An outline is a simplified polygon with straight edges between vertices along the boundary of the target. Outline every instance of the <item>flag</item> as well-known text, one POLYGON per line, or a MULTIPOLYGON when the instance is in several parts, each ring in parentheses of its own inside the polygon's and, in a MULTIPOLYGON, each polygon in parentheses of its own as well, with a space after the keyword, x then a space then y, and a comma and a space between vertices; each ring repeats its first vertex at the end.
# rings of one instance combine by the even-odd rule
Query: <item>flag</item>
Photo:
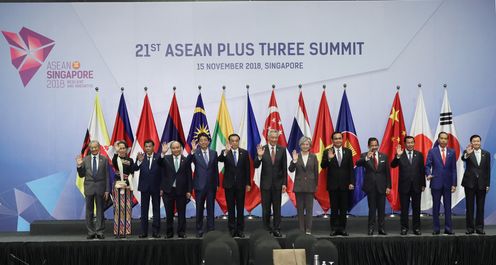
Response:
POLYGON ((196 104, 188 136, 187 141, 188 150, 191 150, 191 142, 194 140, 198 140, 198 134, 204 133, 211 137, 208 124, 204 107, 201 95, 201 93, 199 93, 196 104))
POLYGON ((251 188, 250 192, 247 192, 245 196, 245 206, 246 210, 250 213, 261 201, 260 185, 260 169, 254 169, 253 164, 254 159, 257 155, 257 146, 261 141, 261 140, 253 110, 248 92, 246 104, 243 115, 241 120, 239 132, 240 138, 240 147, 246 149, 249 155, 250 165, 250 178, 251 188))
POLYGON ((304 136, 311 137, 312 133, 309 125, 309 121, 304 101, 302 91, 300 91, 298 101, 298 106, 295 118, 294 117, 292 126, 288 141, 288 151, 290 154, 295 150, 300 153, 300 149, 299 142, 300 138, 304 136))
MULTIPOLYGON (((186 143, 186 141, 184 133, 180 114, 176 98, 175 89, 174 92, 168 115, 163 131, 161 139, 161 143, 167 143, 171 141, 176 141, 180 142, 186 152, 189 153, 190 151, 189 147, 186 143)), ((158 150, 161 152, 161 145, 158 150)))
MULTIPOLYGON (((414 149, 422 153, 424 157, 424 164, 427 158, 428 152, 432 146, 432 140, 431 129, 428 120, 424 102, 422 90, 419 88, 419 93, 417 101, 414 115, 410 132, 410 135, 415 138, 415 145, 414 149)), ((421 197, 421 210, 427 210, 432 208, 432 197, 429 186, 430 180, 426 180, 426 187, 421 197)))
MULTIPOLYGON (((108 154, 111 159, 116 151, 118 150, 114 150, 113 144, 118 141, 125 141, 128 147, 128 153, 129 153, 133 144, 134 139, 127 110, 126 103, 124 97, 123 92, 121 95, 113 131, 108 154)), ((133 194, 132 203, 133 208, 139 202, 133 194)), ((117 171, 118 169, 114 167, 114 171, 117 171)))
MULTIPOLYGON (((456 131, 455 126, 453 120, 453 116, 448 97, 447 89, 445 89, 443 99, 439 122, 436 131, 436 136, 441 132, 445 131, 449 135, 448 139, 448 143, 447 147, 454 149, 456 155, 457 163, 456 161, 457 173, 457 187, 456 191, 452 195, 452 209, 465 197, 463 188, 461 186, 461 182, 463 177, 464 171, 464 167, 463 162, 460 155, 460 145, 458 140, 456 131)), ((437 140, 434 146, 438 145, 437 140)))
MULTIPOLYGON (((220 104, 216 122, 212 137, 211 149, 216 150, 219 155, 225 147, 228 140, 228 136, 234 132, 230 116, 228 111, 227 106, 225 99, 225 90, 223 90, 220 104)), ((224 189, 221 184, 217 189, 216 196, 216 200, 224 214, 227 212, 227 206, 224 189)), ((224 175, 224 163, 219 163, 219 183, 223 183, 224 175)))
MULTIPOLYGON (((343 142, 343 146, 350 149, 352 153, 353 164, 356 165, 356 161, 360 158, 361 150, 353 120, 353 119, 346 92, 346 89, 343 93, 339 112, 336 127, 336 131, 342 132, 343 142)), ((350 193, 351 198, 349 206, 349 211, 367 195, 362 190, 364 178, 364 167, 354 167, 355 181, 355 187, 352 193, 350 193)))
POLYGON ((311 151, 315 153, 319 161, 319 169, 318 183, 317 190, 315 194, 315 197, 321 207, 326 214, 330 208, 330 204, 329 195, 327 189, 327 169, 322 169, 320 166, 322 159, 323 153, 325 149, 330 147, 332 143, 331 138, 333 131, 334 133, 333 125, 327 100, 325 90, 322 93, 321 101, 320 101, 318 113, 315 125, 311 151))
MULTIPOLYGON (((406 135, 406 130, 403 115, 399 94, 399 91, 397 91, 395 96, 391 110, 386 128, 383 136, 381 145, 379 151, 387 155, 388 159, 387 163, 390 163, 396 154, 396 149, 399 144, 404 148, 404 139, 406 135)), ((387 197, 392 209, 396 211, 400 210, 400 203, 399 199, 398 186, 399 168, 390 168, 391 182, 391 189, 390 193, 387 197)))
MULTIPOLYGON (((157 152, 160 144, 156 127, 150 103, 147 94, 145 96, 141 114, 138 126, 136 133, 136 138, 133 144, 130 157, 136 160, 137 154, 144 151, 144 144, 145 140, 150 139, 155 143, 154 152, 157 152)), ((135 171, 133 179, 133 186, 138 188, 139 178, 139 171, 135 171)), ((135 190, 133 194, 140 199, 141 195, 139 191, 135 190)), ((150 212, 152 211, 152 207, 150 207, 150 212)))
MULTIPOLYGON (((89 151, 89 145, 90 141, 97 140, 100 144, 100 155, 110 158, 107 153, 110 146, 110 137, 109 139, 107 128, 99 99, 98 93, 97 91, 95 98, 94 107, 85 136, 81 152, 82 157, 86 156, 89 151)), ((76 186, 84 197, 84 178, 80 178, 79 176, 76 176, 76 186)), ((114 176, 111 164, 111 159, 108 159, 109 163, 109 178, 109 182, 112 180, 114 176)))

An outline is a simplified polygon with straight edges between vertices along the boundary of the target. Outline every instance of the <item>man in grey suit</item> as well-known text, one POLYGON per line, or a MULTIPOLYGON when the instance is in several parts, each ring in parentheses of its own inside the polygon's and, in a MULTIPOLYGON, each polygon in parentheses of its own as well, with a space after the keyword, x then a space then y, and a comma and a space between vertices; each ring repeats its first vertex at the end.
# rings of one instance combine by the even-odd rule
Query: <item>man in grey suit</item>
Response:
POLYGON ((261 175, 260 180, 261 184, 262 216, 264 227, 276 237, 280 237, 281 207, 282 193, 286 193, 287 179, 287 153, 286 148, 278 145, 279 131, 275 130, 269 130, 268 135, 269 144, 257 147, 257 156, 254 161, 254 167, 257 168, 262 165, 261 175), (271 227, 270 222, 271 208, 273 208, 273 228, 271 227))
POLYGON ((108 159, 104 156, 100 155, 100 145, 98 141, 94 140, 89 143, 90 154, 83 158, 79 154, 76 159, 78 176, 82 178, 84 177, 84 193, 86 201, 86 224, 88 232, 87 239, 93 239, 96 237, 99 239, 104 239, 104 231, 105 227, 104 220, 104 201, 108 200, 110 188, 109 182, 108 159), (94 205, 96 205, 96 223, 93 222, 94 216, 94 205))

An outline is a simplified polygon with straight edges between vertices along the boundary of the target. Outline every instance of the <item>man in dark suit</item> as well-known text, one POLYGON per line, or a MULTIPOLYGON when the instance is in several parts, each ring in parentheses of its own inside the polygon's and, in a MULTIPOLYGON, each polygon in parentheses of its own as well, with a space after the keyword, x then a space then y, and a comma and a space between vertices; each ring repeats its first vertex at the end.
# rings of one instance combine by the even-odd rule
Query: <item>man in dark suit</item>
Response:
POLYGON ((379 152, 378 153, 379 145, 377 138, 372 137, 368 139, 368 145, 369 151, 362 154, 356 165, 361 166, 365 169, 365 175, 362 189, 367 195, 369 211, 368 220, 368 235, 373 235, 375 226, 376 210, 378 216, 377 220, 378 226, 378 233, 381 235, 387 235, 384 229, 385 207, 385 203, 386 195, 390 194, 391 184, 390 169, 387 155, 379 152))
POLYGON ((427 179, 430 180, 430 185, 433 201, 433 235, 437 235, 440 234, 440 228, 439 215, 441 196, 443 199, 444 210, 445 216, 445 227, 444 234, 453 235, 451 215, 451 193, 456 191, 457 180, 456 159, 456 154, 454 150, 447 147, 449 135, 445 132, 440 132, 438 135, 438 146, 433 147, 428 154, 426 162, 426 171, 427 179))
POLYGON ((198 139, 198 143, 193 139, 191 154, 188 155, 188 163, 194 163, 195 167, 193 182, 193 187, 195 191, 196 209, 196 223, 197 237, 200 238, 203 236, 203 227, 204 205, 206 200, 207 216, 207 232, 210 231, 215 230, 214 219, 215 196, 219 182, 218 162, 217 157, 217 152, 213 150, 209 149, 210 137, 205 133, 199 133, 197 139, 198 139), (199 144, 200 148, 197 148, 199 144))
POLYGON ((78 177, 84 177, 84 192, 86 204, 86 224, 88 232, 87 239, 92 239, 96 237, 100 239, 104 239, 104 232, 105 228, 104 217, 104 201, 108 200, 110 189, 109 181, 108 160, 105 156, 100 155, 100 146, 99 142, 94 140, 89 143, 90 154, 82 158, 80 154, 76 157, 78 177), (96 205, 96 223, 93 222, 94 216, 94 205, 96 205))
POLYGON ((286 148, 278 145, 279 131, 275 130, 269 130, 268 135, 269 144, 263 146, 259 145, 257 148, 257 157, 255 158, 254 165, 255 168, 262 166, 260 183, 261 181, 262 218, 265 229, 272 233, 276 237, 280 237, 281 207, 282 193, 286 193, 287 181, 287 153, 286 148), (273 228, 270 224, 271 207, 273 210, 273 228))
POLYGON ((148 236, 148 216, 150 199, 151 197, 152 203, 153 221, 152 226, 152 235, 155 239, 160 237, 160 194, 161 172, 161 168, 158 162, 160 157, 156 154, 154 154, 154 148, 155 144, 151 139, 147 139, 144 143, 145 154, 140 152, 137 156, 137 162, 135 163, 134 170, 139 172, 139 180, 138 189, 141 193, 141 224, 142 234, 138 237, 145 238, 148 236))
POLYGON ((234 237, 244 237, 244 214, 245 192, 249 192, 251 188, 250 181, 250 163, 248 153, 245 149, 239 148, 239 143, 240 137, 236 134, 231 134, 228 138, 228 142, 226 145, 226 149, 222 151, 217 160, 224 163, 224 177, 222 185, 225 191, 225 195, 228 211, 228 226, 230 234, 234 237))
POLYGON ((481 137, 478 135, 472 135, 470 138, 470 143, 463 154, 462 159, 466 164, 465 172, 462 181, 462 185, 465 189, 466 201, 466 234, 474 234, 474 227, 477 234, 485 234, 484 229, 484 209, 486 193, 489 191, 490 183, 490 168, 491 155, 488 151, 481 149, 481 137), (474 226, 474 198, 476 205, 476 209, 475 228, 474 226))
POLYGON ((159 163, 163 168, 163 173, 160 189, 160 194, 163 200, 166 212, 166 238, 173 238, 173 225, 174 209, 177 208, 178 220, 177 233, 180 238, 186 238, 186 206, 191 197, 192 183, 192 178, 191 165, 186 161, 187 159, 182 154, 182 146, 180 142, 176 141, 172 141, 170 144, 171 154, 166 156, 169 146, 167 143, 163 143, 161 157, 159 163))
POLYGON ((330 148, 325 150, 322 157, 321 165, 322 169, 327 169, 327 188, 331 204, 331 216, 330 221, 331 231, 330 235, 332 236, 339 235, 348 236, 346 229, 346 216, 348 208, 349 191, 354 189, 355 181, 352 150, 342 146, 343 138, 341 132, 334 132, 332 135, 332 140, 333 144, 330 148))
POLYGON ((391 167, 394 168, 399 167, 399 181, 398 179, 401 210, 401 235, 407 235, 409 227, 408 220, 410 201, 412 202, 412 224, 414 235, 421 235, 420 228, 420 212, 421 194, 425 189, 426 184, 425 175, 424 159, 422 153, 414 150, 415 140, 413 136, 407 136, 403 139, 407 150, 402 149, 401 145, 397 145, 396 155, 391 162, 391 167))

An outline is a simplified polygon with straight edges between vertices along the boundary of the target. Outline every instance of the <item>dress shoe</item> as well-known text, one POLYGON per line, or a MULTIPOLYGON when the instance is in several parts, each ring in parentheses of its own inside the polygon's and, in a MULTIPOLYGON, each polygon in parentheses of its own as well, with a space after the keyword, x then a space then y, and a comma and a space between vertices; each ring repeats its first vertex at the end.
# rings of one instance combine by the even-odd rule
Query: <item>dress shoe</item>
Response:
POLYGON ((330 234, 330 236, 335 236, 339 234, 336 232, 336 231, 332 230, 330 234))
POLYGON ((202 238, 203 237, 203 233, 197 233, 196 236, 198 238, 202 238))
POLYGON ((168 233, 168 235, 167 233, 165 237, 168 238, 173 238, 174 236, 174 234, 172 233, 168 233))
POLYGON ((415 229, 414 232, 415 235, 421 235, 421 231, 419 229, 415 229))
POLYGON ((434 231, 433 230, 432 235, 439 235, 440 233, 440 231, 434 231))
POLYGON ((476 233, 480 235, 485 235, 486 234, 484 230, 478 230, 480 229, 476 230, 476 233))
POLYGON ((98 237, 96 238, 100 239, 104 239, 106 237, 102 234, 100 234, 96 236, 98 237))
POLYGON ((87 235, 87 237, 85 238, 89 239, 93 239, 97 236, 93 234, 94 235, 87 235))
POLYGON ((282 236, 280 232, 281 231, 275 230, 273 233, 274 237, 281 237, 282 236))
POLYGON ((237 237, 242 238, 246 237, 245 236, 245 235, 242 231, 237 233, 237 237))
POLYGON ((160 234, 156 233, 153 233, 152 236, 154 238, 160 238, 161 237, 160 234))
POLYGON ((406 229, 401 229, 400 235, 407 235, 408 230, 406 229))
POLYGON ((452 231, 445 230, 444 233, 444 234, 448 235, 452 235, 456 234, 452 231))
POLYGON ((379 235, 387 235, 387 234, 384 229, 379 229, 378 232, 379 235))
POLYGON ((187 237, 186 234, 179 234, 178 237, 181 238, 186 238, 187 237))
POLYGON ((348 232, 346 230, 342 230, 340 234, 343 236, 349 236, 348 232))
POLYGON ((373 235, 374 234, 374 230, 373 229, 369 229, 368 231, 368 235, 373 235))
POLYGON ((469 235, 474 233, 474 230, 467 229, 465 233, 465 234, 469 235))
POLYGON ((146 238, 149 236, 146 234, 143 234, 139 235, 139 238, 146 238))

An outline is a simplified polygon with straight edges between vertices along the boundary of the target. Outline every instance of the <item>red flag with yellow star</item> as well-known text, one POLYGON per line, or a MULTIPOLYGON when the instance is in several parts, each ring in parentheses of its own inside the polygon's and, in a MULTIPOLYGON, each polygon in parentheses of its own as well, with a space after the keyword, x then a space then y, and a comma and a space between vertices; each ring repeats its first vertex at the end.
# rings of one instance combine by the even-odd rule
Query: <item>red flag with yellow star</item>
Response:
MULTIPOLYGON (((406 135, 406 130, 403 115, 399 94, 399 90, 395 96, 387 124, 379 151, 387 155, 388 159, 387 164, 393 159, 396 154, 396 149, 399 144, 404 148, 404 139, 406 135)), ((392 185, 390 194, 387 197, 392 209, 396 211, 400 210, 400 205, 398 189, 399 168, 390 168, 391 182, 392 185)))

